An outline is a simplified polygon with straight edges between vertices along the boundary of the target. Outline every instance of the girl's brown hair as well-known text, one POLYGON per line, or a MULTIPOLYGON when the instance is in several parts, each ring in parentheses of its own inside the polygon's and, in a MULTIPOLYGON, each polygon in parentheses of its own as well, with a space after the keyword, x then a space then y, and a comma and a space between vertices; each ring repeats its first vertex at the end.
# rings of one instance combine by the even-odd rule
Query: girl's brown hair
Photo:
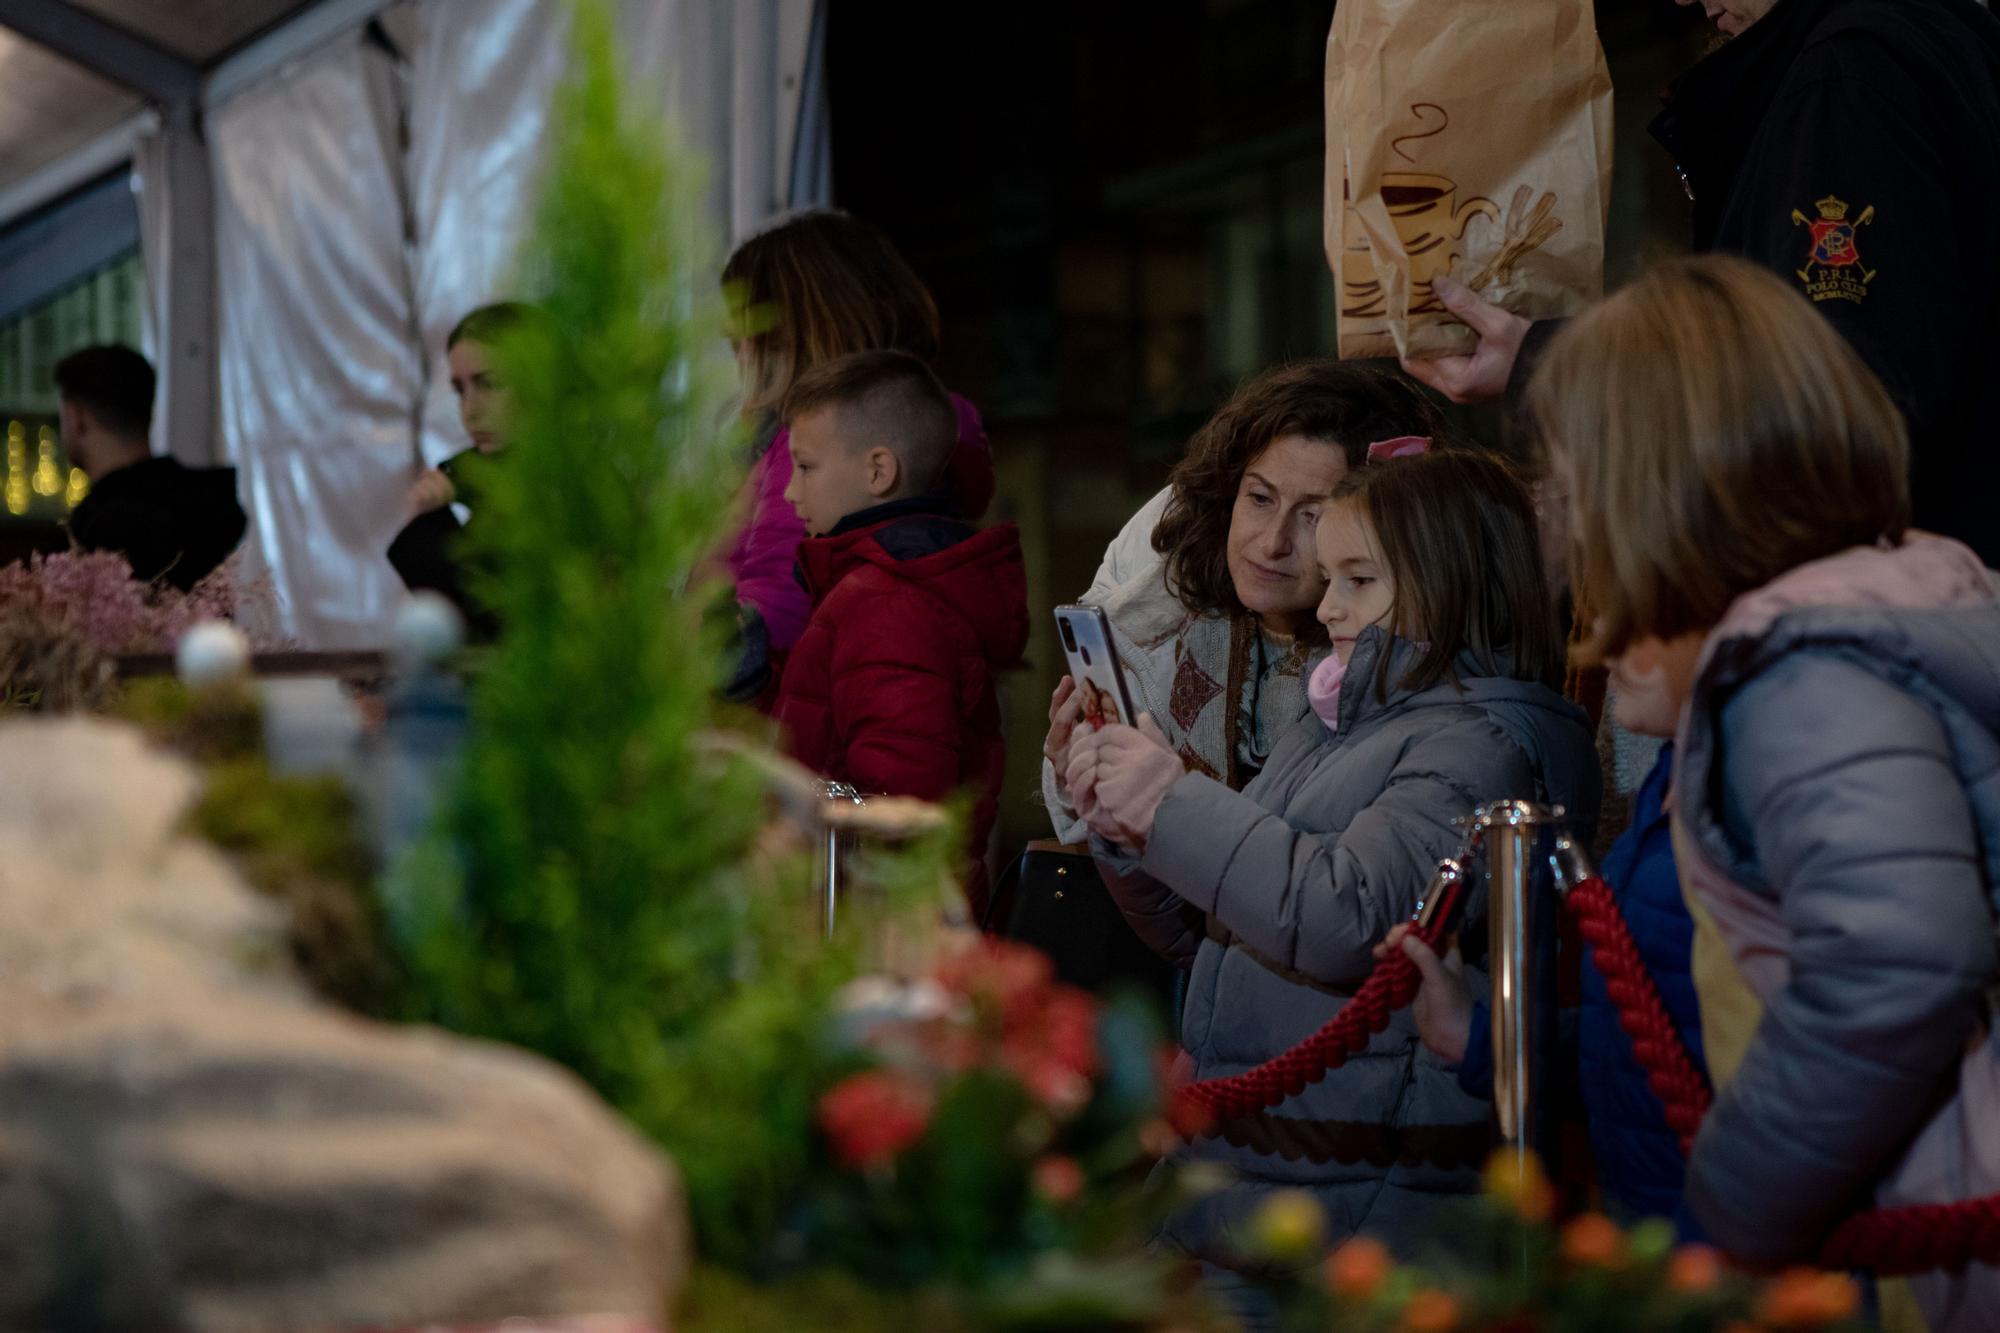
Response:
POLYGON ((775 411, 797 376, 817 365, 862 351, 899 350, 930 363, 938 351, 939 319, 933 296, 879 228, 840 212, 819 210, 798 214, 746 240, 730 256, 721 274, 739 339, 749 347, 744 413, 749 416, 775 411))
POLYGON ((1168 588, 1194 613, 1243 611, 1227 565, 1228 534, 1243 476, 1253 462, 1274 440, 1293 434, 1341 448, 1350 471, 1364 467, 1369 444, 1410 434, 1439 438, 1445 429, 1440 413, 1413 385, 1393 375, 1328 359, 1312 359, 1280 366, 1246 380, 1195 436, 1170 478, 1172 496, 1151 540, 1164 559, 1168 588))
MULTIPOLYGON (((1444 680, 1460 681, 1462 662, 1477 676, 1504 676, 1557 687, 1563 672, 1564 647, 1545 574, 1532 497, 1511 468, 1497 456, 1475 451, 1451 451, 1392 461, 1356 472, 1335 491, 1335 502, 1357 504, 1368 520, 1394 583, 1394 613, 1397 635, 1422 645, 1423 652, 1396 687, 1420 691, 1444 680)), ((1387 694, 1387 653, 1378 667, 1377 694, 1387 694)))
POLYGON ((1908 446, 1904 422, 1880 383, 1840 335, 1786 281, 1742 259, 1706 256, 1663 264, 1569 325, 1553 340, 1530 384, 1528 410, 1556 466, 1567 476, 1575 512, 1576 582, 1598 628, 1577 654, 1585 664, 1616 655, 1638 637, 1670 638, 1716 625, 1735 598, 1806 562, 1858 545, 1901 541, 1909 523, 1908 446))

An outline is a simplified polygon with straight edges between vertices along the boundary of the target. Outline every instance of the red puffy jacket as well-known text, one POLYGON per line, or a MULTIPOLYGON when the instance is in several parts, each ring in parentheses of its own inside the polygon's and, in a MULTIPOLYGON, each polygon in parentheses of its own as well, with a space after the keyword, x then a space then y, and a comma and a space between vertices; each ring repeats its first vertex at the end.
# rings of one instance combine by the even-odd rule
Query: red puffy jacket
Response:
POLYGON ((908 500, 868 512, 861 527, 800 543, 798 568, 814 603, 810 621, 786 663, 775 710, 793 756, 818 772, 864 791, 939 800, 970 788, 975 800, 967 891, 975 916, 984 913, 987 890, 983 856, 995 819, 1006 762, 997 694, 997 674, 1020 661, 1028 635, 1024 563, 1016 527, 1010 523, 981 531, 908 500))
MULTIPOLYGON (((773 652, 781 657, 793 647, 810 615, 810 606, 793 575, 799 545, 806 537, 804 525, 783 495, 793 474, 786 430, 781 427, 753 466, 746 482, 747 520, 725 553, 727 570, 736 586, 738 600, 756 609, 764 621, 773 652)), ((945 483, 963 516, 976 522, 990 505, 996 487, 992 452, 979 412, 969 401, 953 393, 952 398, 959 425, 958 442, 950 461, 945 483)))

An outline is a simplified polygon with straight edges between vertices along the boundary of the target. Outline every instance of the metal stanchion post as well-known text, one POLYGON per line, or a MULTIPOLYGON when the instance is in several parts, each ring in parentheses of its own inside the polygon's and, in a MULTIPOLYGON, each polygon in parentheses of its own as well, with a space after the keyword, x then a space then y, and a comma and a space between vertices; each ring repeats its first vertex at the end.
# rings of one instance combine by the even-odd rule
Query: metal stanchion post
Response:
MULTIPOLYGON (((836 929, 839 898, 844 887, 846 836, 838 824, 829 818, 824 825, 821 853, 823 860, 819 875, 820 915, 824 937, 831 939, 836 929)), ((830 803, 845 803, 857 806, 865 805, 865 799, 856 788, 844 783, 828 781, 823 788, 824 799, 830 803)))
POLYGON ((1495 1102, 1501 1136, 1522 1165, 1530 1151, 1531 1119, 1537 1100, 1533 1043, 1534 912, 1533 872, 1536 864, 1535 845, 1542 824, 1561 812, 1547 812, 1525 802, 1505 801, 1482 808, 1474 817, 1486 857, 1490 927, 1495 1102))

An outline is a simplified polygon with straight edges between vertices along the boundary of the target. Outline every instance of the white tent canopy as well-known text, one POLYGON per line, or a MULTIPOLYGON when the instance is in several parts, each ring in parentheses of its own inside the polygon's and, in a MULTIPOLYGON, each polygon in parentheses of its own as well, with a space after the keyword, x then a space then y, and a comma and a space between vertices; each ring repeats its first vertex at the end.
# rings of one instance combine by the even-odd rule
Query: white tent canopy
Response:
MULTIPOLYGON (((566 0, 0 0, 0 65, 11 94, 0 128, 0 303, 17 309, 99 253, 107 242, 105 178, 129 172, 148 297, 148 339, 162 374, 155 447, 192 463, 231 463, 251 522, 245 571, 276 593, 280 628, 307 648, 380 645, 401 589, 381 554, 401 521, 401 495, 414 469, 461 447, 441 367, 443 333, 471 306, 510 295, 508 266, 527 216, 548 101, 565 53, 566 0)), ((827 202, 829 184, 821 27, 814 0, 618 0, 634 75, 711 163, 710 205, 722 239, 739 238, 782 210, 827 202)))

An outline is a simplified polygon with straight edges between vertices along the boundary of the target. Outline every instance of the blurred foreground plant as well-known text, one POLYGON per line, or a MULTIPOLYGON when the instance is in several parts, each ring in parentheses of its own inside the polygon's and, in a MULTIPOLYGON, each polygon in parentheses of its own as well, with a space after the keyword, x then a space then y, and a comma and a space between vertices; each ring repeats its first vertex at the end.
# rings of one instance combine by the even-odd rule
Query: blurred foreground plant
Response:
MULTIPOLYGON (((1461 1209, 1442 1208, 1423 1263, 1398 1266, 1381 1243, 1366 1237, 1349 1240, 1282 1288, 1286 1329, 1324 1333, 1640 1333, 1860 1333, 1859 1287, 1845 1275, 1798 1269, 1764 1281, 1732 1269, 1706 1245, 1676 1245, 1672 1224, 1656 1218, 1625 1229, 1599 1213, 1553 1221, 1553 1191, 1537 1162, 1501 1152, 1486 1167, 1484 1194, 1461 1209)), ((1296 1224, 1278 1214, 1319 1204, 1308 1194, 1282 1193, 1268 1199, 1252 1230, 1261 1235, 1296 1224)))
MULTIPOLYGON (((585 0, 575 6, 571 73, 556 95, 541 202, 520 269, 540 312, 497 340, 495 367, 512 392, 507 450, 468 460, 482 505, 462 540, 478 597, 503 627, 471 686, 471 735, 433 836, 394 871, 386 901, 421 1014, 455 1029, 526 1045, 572 1067, 676 1157, 687 1182, 702 1252, 743 1269, 761 1264, 804 1179, 812 1144, 811 1091, 823 1053, 818 1018, 853 971, 870 913, 857 907, 849 937, 825 946, 811 931, 807 863, 799 854, 765 854, 766 780, 740 751, 703 742, 725 720, 716 702, 732 608, 705 579, 707 557, 725 535, 748 456, 731 420, 720 292, 701 220, 699 168, 622 89, 611 6, 585 0)), ((936 886, 956 836, 947 828, 888 858, 904 883, 936 886)))

